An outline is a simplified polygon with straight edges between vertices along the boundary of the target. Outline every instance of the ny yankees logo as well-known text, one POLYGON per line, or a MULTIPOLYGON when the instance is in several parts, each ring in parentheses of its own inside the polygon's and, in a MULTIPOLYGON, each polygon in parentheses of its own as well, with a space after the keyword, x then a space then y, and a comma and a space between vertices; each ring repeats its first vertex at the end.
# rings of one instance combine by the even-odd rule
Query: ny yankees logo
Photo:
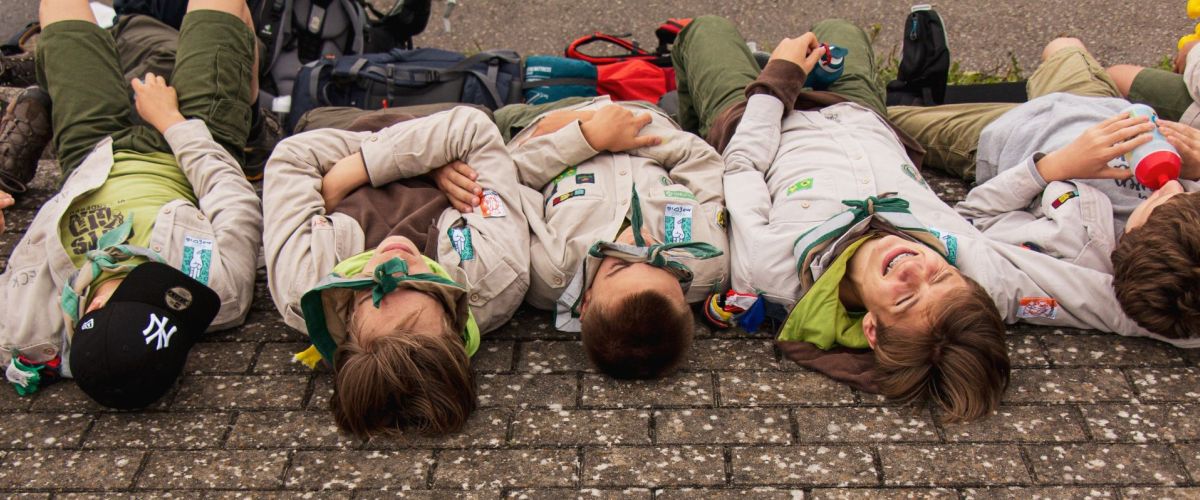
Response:
POLYGON ((160 317, 152 313, 150 316, 150 322, 142 332, 145 338, 145 343, 149 344, 154 341, 158 341, 155 350, 160 350, 168 346, 171 338, 177 330, 175 326, 167 324, 168 317, 160 317), (170 326, 169 330, 166 329, 170 326))

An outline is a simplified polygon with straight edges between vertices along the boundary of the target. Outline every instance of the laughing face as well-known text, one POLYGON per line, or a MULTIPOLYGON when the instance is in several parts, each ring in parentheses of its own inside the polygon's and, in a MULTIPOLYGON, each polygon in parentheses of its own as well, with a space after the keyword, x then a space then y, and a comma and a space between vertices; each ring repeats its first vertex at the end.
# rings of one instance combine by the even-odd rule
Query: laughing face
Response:
POLYGON ((868 312, 863 321, 864 332, 870 344, 875 346, 875 331, 879 323, 915 331, 924 331, 930 327, 930 311, 945 298, 966 288, 967 284, 958 270, 949 264, 940 254, 924 245, 895 236, 887 236, 869 241, 861 246, 851 259, 840 289, 842 300, 849 307, 860 307, 868 312))

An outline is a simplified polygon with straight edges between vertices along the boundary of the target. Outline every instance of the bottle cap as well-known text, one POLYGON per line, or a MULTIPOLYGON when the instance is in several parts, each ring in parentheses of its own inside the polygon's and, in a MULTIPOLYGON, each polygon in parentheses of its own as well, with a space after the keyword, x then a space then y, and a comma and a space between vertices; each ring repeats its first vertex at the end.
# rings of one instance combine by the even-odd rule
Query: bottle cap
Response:
POLYGON ((1171 151, 1162 150, 1154 152, 1144 157, 1135 167, 1135 175, 1138 182, 1152 189, 1158 189, 1168 182, 1178 178, 1181 170, 1181 160, 1179 155, 1171 151))

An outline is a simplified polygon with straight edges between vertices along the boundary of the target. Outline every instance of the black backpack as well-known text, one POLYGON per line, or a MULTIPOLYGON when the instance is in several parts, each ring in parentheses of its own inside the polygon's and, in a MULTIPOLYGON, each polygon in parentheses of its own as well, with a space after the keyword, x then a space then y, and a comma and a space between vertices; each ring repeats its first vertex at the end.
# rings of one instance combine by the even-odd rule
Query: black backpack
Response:
POLYGON ((944 103, 950 64, 950 55, 944 23, 939 15, 927 4, 914 6, 905 23, 902 56, 898 70, 897 79, 887 84, 887 105, 935 105, 944 103))

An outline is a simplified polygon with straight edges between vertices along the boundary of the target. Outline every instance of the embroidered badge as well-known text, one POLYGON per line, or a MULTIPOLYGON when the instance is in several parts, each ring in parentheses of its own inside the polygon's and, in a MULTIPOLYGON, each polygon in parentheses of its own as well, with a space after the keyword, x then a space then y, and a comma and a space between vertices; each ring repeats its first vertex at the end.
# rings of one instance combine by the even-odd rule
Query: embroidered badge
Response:
POLYGON ((671 182, 669 178, 665 176, 660 176, 659 182, 664 186, 667 186, 671 184, 671 182))
POLYGON ((696 201, 696 197, 691 193, 687 191, 673 190, 665 190, 664 195, 675 198, 686 199, 696 201))
POLYGON ((590 184, 595 183, 595 174, 579 174, 575 175, 575 182, 578 184, 590 184))
POLYGON ((812 177, 806 178, 799 181, 787 188, 786 193, 788 196, 796 192, 810 189, 813 187, 814 181, 812 177))
POLYGON ((918 171, 911 164, 907 163, 903 163, 901 166, 901 170, 908 176, 928 189, 929 189, 929 186, 918 171))
POLYGON ((465 226, 463 227, 453 227, 449 230, 448 235, 456 252, 460 257, 461 261, 469 261, 475 258, 471 236, 470 228, 465 226))
POLYGON ((693 207, 686 205, 666 204, 664 211, 664 231, 666 243, 689 242, 692 238, 692 217, 693 207))
POLYGON ((572 166, 567 168, 555 177, 552 181, 556 185, 566 179, 572 176, 575 176, 577 171, 576 167, 572 166))
POLYGON ((193 279, 207 286, 209 282, 214 244, 213 240, 193 237, 185 235, 181 266, 183 272, 193 279))
POLYGON ((1079 193, 1076 191, 1070 191, 1065 193, 1064 193, 1052 202, 1052 208, 1056 209, 1071 199, 1079 196, 1079 193))
POLYGON ((720 227, 724 228, 728 228, 728 211, 725 209, 721 209, 723 210, 718 211, 716 216, 717 218, 717 223, 720 227))
POLYGON ((480 208, 483 216, 489 218, 504 217, 508 214, 504 203, 499 194, 494 191, 486 188, 480 195, 480 208))
POLYGON ((1055 319, 1057 312, 1057 302, 1054 298, 1046 297, 1024 297, 1019 300, 1019 308, 1016 315, 1020 318, 1034 318, 1055 319))
POLYGON ((553 198, 552 203, 553 206, 556 206, 565 201, 569 199, 577 196, 581 196, 585 194, 585 189, 576 189, 576 190, 569 192, 563 194, 557 197, 553 198))
POLYGON ((956 266, 958 244, 957 243, 957 238, 951 233, 933 228, 930 228, 930 232, 942 242, 946 250, 946 259, 951 265, 956 266))

